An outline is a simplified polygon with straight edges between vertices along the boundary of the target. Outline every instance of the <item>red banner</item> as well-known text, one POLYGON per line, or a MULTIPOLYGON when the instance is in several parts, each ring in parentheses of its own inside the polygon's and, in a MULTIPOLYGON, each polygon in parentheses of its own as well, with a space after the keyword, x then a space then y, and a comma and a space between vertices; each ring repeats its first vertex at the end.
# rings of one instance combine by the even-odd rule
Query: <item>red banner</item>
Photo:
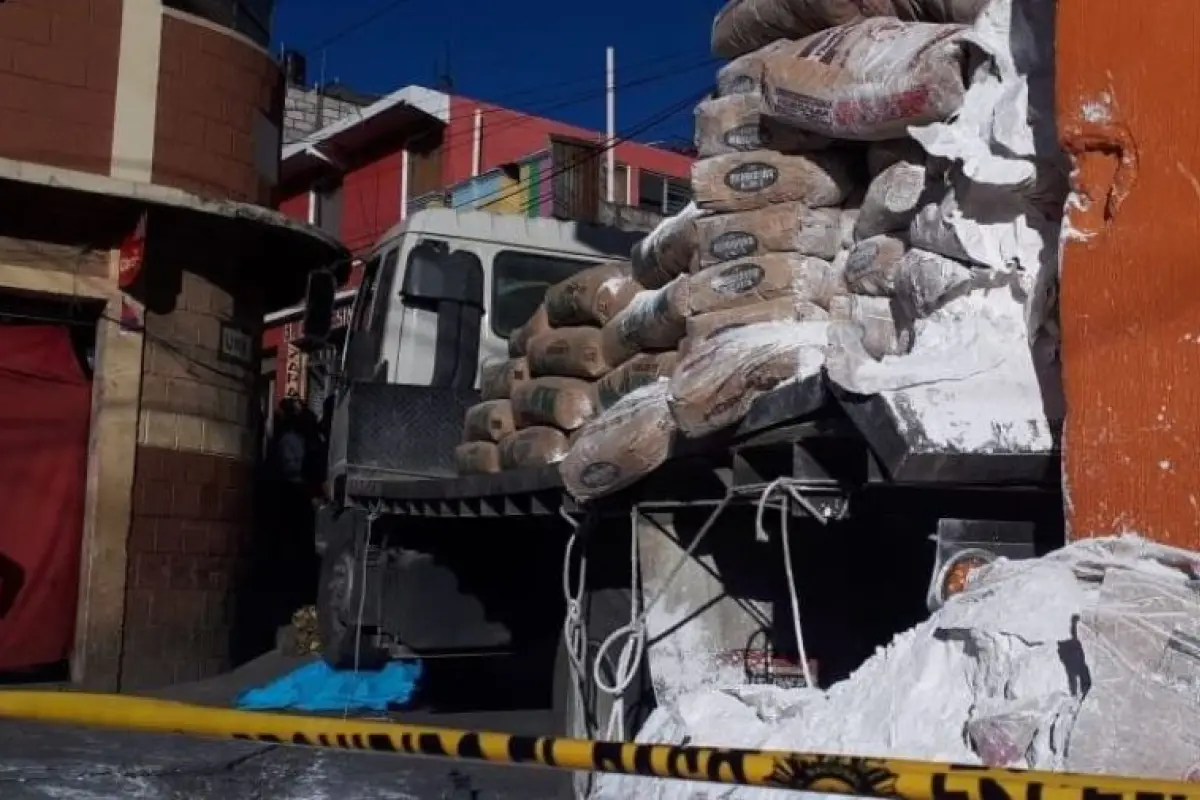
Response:
POLYGON ((134 284, 140 274, 144 259, 147 219, 147 213, 143 211, 135 228, 121 243, 118 270, 118 284, 121 289, 127 289, 134 284))

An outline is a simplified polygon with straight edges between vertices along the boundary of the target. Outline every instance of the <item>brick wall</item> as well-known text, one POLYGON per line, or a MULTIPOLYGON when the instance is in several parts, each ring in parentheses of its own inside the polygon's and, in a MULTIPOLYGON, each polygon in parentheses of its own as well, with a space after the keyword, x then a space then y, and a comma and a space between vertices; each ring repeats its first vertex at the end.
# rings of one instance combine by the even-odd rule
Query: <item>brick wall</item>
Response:
POLYGON ((163 16, 162 42, 155 138, 153 181, 212 197, 270 205, 277 176, 283 97, 283 75, 271 56, 247 40, 169 10, 163 16))
POLYGON ((287 145, 302 139, 323 127, 331 125, 346 117, 359 112, 362 108, 357 104, 331 97, 320 97, 316 90, 295 86, 287 86, 283 123, 283 143, 287 145))
POLYGON ((34 162, 108 175, 112 156, 112 135, 120 42, 121 0, 10 0, 0 4, 0 135, 0 157, 34 162))
POLYGON ((211 676, 228 669, 238 582, 248 558, 252 527, 256 419, 251 413, 254 369, 220 358, 221 322, 234 323, 254 341, 256 358, 261 326, 261 309, 234 300, 235 292, 193 272, 183 271, 175 306, 167 313, 148 312, 131 531, 128 547, 127 612, 121 684, 124 689, 146 688, 211 676))

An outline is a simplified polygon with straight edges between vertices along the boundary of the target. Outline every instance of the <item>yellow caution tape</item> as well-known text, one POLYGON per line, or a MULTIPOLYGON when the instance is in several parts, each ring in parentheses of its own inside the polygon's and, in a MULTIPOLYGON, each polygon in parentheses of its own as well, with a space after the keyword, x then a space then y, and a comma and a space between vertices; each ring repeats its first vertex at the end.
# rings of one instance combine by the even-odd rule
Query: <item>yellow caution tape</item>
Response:
POLYGON ((901 760, 685 746, 629 744, 548 737, 530 737, 370 721, 247 712, 124 696, 60 692, 0 692, 0 718, 342 749, 559 768, 857 796, 923 800, 1200 800, 1200 786, 1191 783, 1001 769, 901 760))

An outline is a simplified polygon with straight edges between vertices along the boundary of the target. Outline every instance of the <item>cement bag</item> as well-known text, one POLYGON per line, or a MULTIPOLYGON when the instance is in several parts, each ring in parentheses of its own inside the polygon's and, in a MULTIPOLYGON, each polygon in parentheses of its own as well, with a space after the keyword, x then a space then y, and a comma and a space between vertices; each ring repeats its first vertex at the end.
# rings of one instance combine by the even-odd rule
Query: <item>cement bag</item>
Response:
POLYGON ((899 162, 906 162, 914 164, 920 164, 925 163, 927 156, 922 147, 914 140, 910 138, 904 138, 871 143, 867 149, 867 160, 868 172, 872 178, 878 175, 891 166, 899 162))
POLYGON ((625 262, 607 262, 583 270, 548 289, 543 302, 550 326, 561 327, 584 325, 602 326, 627 304, 640 288, 631 276, 631 265, 625 262))
POLYGON ((549 330, 550 326, 544 304, 539 304, 532 317, 524 324, 511 332, 508 339, 509 356, 518 357, 524 356, 529 339, 538 334, 549 330))
POLYGON ((757 91, 718 97, 701 102, 694 111, 695 123, 694 143, 700 157, 704 158, 729 153, 766 149, 784 153, 794 153, 823 149, 831 143, 829 139, 780 125, 764 115, 765 106, 762 94, 757 91))
POLYGON ((481 441, 496 442, 516 429, 510 401, 506 399, 485 401, 468 409, 465 415, 463 442, 481 441))
POLYGON ((923 163, 914 163, 899 161, 887 168, 872 180, 859 210, 855 226, 855 240, 860 241, 878 235, 907 229, 920 208, 923 197, 926 193, 926 169, 923 163))
POLYGON ((860 211, 858 208, 846 208, 841 210, 840 223, 840 242, 842 249, 851 249, 855 243, 854 232, 860 211))
POLYGON ((537 426, 519 430, 501 440, 498 447, 501 466, 503 470, 534 468, 556 463, 564 458, 568 449, 568 442, 566 434, 554 428, 537 426))
POLYGON ((502 470, 499 447, 494 442, 480 441, 471 441, 459 445, 455 448, 454 457, 457 475, 488 474, 496 473, 502 470))
POLYGON ((611 368, 603 353, 602 329, 596 327, 579 326, 553 329, 539 335, 530 340, 526 358, 531 374, 537 376, 552 375, 592 379, 605 375, 611 368))
POLYGON ((850 250, 845 266, 844 277, 847 289, 853 293, 881 297, 891 297, 894 293, 895 276, 901 260, 907 249, 907 243, 898 236, 878 235, 861 241, 850 250))
POLYGON ((678 353, 673 350, 659 353, 642 353, 636 355, 601 379, 596 383, 596 394, 598 405, 601 410, 611 408, 623 397, 642 387, 670 377, 679 359, 678 353))
POLYGON ((507 399, 511 397, 513 389, 520 383, 527 380, 531 377, 527 360, 522 357, 484 364, 481 368, 481 394, 483 400, 490 400, 507 399))
POLYGON ((689 307, 688 294, 690 289, 689 276, 679 276, 661 289, 640 291, 627 307, 604 327, 601 335, 603 356, 609 364, 618 365, 626 361, 639 352, 674 349, 685 332, 685 325, 689 307))
POLYGON ((748 325, 769 322, 820 321, 828 318, 828 312, 811 302, 799 301, 792 297, 782 297, 774 300, 694 316, 687 319, 687 337, 693 345, 703 342, 728 330, 748 325))
POLYGON ((699 264, 701 268, 721 263, 773 252, 792 252, 831 260, 839 251, 841 238, 840 213, 837 209, 811 209, 803 203, 792 202, 772 205, 758 210, 708 216, 696 221, 699 249, 699 264))
POLYGON ((717 75, 717 96, 726 96, 751 93, 762 93, 763 82, 764 59, 774 52, 788 45, 788 41, 773 41, 761 48, 740 56, 721 68, 717 75))
POLYGON ((727 331, 695 346, 678 366, 670 382, 670 406, 681 431, 691 438, 706 435, 741 421, 757 398, 790 380, 815 374, 822 366, 827 338, 827 322, 774 322, 749 325, 727 331))
POLYGON ((845 292, 844 281, 829 262, 817 258, 787 253, 769 253, 761 257, 709 267, 690 277, 689 314, 696 315, 736 308, 779 298, 807 301, 825 308, 832 296, 845 292))
POLYGON ((676 276, 691 271, 696 260, 697 242, 696 222, 706 214, 690 202, 682 211, 675 215, 664 219, 643 239, 631 250, 632 274, 635 280, 646 289, 660 288, 676 276))
POLYGON ((806 131, 838 139, 874 141, 904 137, 909 127, 943 121, 960 109, 965 91, 964 70, 964 35, 970 30, 965 26, 899 22, 893 19, 875 18, 827 30, 779 49, 764 59, 764 92, 769 114, 784 123, 806 131))
POLYGON ((669 457, 676 426, 667 402, 667 381, 658 381, 628 394, 615 405, 583 428, 560 465, 560 472, 564 486, 577 501, 583 502, 596 499, 630 486, 662 465, 669 457))
POLYGON ((807 156, 785 155, 765 150, 760 150, 712 157, 695 162, 692 167, 692 185, 694 200, 698 207, 718 212, 744 211, 782 202, 799 201, 811 207, 837 206, 846 196, 852 182, 843 155, 835 153, 815 153, 807 156))
POLYGON ((593 385, 579 379, 563 377, 543 377, 533 379, 518 386, 513 393, 512 408, 515 422, 518 428, 537 426, 552 426, 569 432, 579 427, 597 412, 593 385))
POLYGON ((926 317, 951 300, 968 292, 972 286, 973 274, 969 268, 953 260, 937 254, 913 248, 906 252, 897 266, 894 281, 896 298, 900 307, 915 320, 926 317))
POLYGON ((857 295, 844 295, 834 299, 830 308, 831 326, 853 328, 864 349, 872 358, 879 360, 888 355, 903 355, 911 350, 913 340, 910 329, 898 330, 892 307, 893 301, 882 297, 869 297, 857 295))

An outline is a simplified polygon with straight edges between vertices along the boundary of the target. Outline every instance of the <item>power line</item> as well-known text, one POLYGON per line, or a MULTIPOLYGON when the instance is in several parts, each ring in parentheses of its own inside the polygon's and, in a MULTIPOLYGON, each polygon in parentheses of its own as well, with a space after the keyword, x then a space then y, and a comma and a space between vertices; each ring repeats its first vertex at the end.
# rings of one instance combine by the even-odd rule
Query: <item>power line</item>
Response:
POLYGON ((413 0, 392 0, 356 21, 331 34, 314 46, 306 49, 318 52, 327 48, 331 45, 355 33, 381 18, 388 15, 401 6, 413 0))

